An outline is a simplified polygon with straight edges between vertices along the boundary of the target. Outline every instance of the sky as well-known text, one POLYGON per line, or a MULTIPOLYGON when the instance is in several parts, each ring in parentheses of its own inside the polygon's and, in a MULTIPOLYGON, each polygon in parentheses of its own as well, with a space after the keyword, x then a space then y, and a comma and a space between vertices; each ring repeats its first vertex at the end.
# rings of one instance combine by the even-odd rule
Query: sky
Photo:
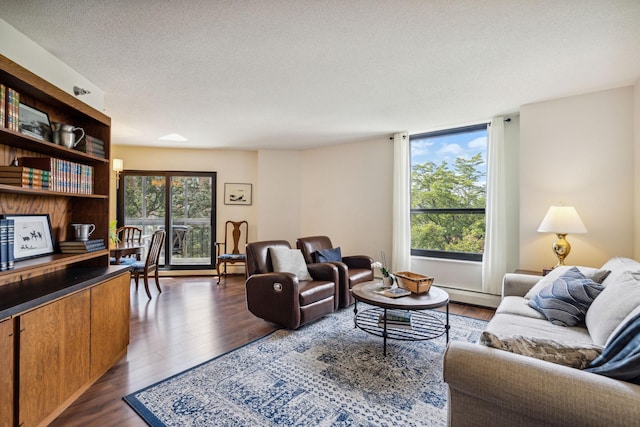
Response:
POLYGON ((482 153, 482 156, 486 163, 487 135, 487 130, 478 130, 475 131, 450 135, 445 135, 422 139, 412 139, 411 144, 411 159, 412 165, 431 161, 438 165, 445 161, 451 170, 457 157, 470 158, 478 153, 482 153))

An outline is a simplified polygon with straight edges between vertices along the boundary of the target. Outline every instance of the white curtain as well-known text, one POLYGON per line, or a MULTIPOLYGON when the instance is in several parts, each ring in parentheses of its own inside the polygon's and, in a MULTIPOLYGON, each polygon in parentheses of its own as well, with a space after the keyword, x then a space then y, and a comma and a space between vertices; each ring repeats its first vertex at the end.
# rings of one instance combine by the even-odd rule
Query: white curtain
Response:
POLYGON ((482 288, 485 293, 500 295, 502 278, 507 271, 507 222, 506 189, 506 169, 504 139, 504 117, 496 117, 491 122, 488 133, 487 166, 486 223, 486 231, 482 270, 482 288))
POLYGON ((411 242, 410 219, 409 211, 410 207, 410 147, 409 136, 407 132, 397 133, 393 135, 394 154, 393 183, 393 203, 392 226, 392 256, 391 271, 406 271, 410 270, 410 250, 411 242))

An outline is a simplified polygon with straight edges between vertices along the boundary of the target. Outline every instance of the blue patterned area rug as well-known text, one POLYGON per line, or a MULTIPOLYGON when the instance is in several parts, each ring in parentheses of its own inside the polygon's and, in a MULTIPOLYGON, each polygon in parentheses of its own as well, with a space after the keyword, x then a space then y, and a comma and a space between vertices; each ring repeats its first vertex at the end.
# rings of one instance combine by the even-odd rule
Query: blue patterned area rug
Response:
MULTIPOLYGON (((429 341, 387 341, 387 356, 383 355, 382 339, 354 327, 352 309, 344 309, 294 331, 281 330, 125 397, 126 401, 150 426, 446 426, 446 387, 442 379, 442 359, 445 348, 445 336, 429 341)), ((486 325, 485 321, 450 314, 450 339, 475 342, 486 325)), ((443 319, 444 313, 432 312, 443 319)), ((368 308, 359 302, 359 310, 368 308)))

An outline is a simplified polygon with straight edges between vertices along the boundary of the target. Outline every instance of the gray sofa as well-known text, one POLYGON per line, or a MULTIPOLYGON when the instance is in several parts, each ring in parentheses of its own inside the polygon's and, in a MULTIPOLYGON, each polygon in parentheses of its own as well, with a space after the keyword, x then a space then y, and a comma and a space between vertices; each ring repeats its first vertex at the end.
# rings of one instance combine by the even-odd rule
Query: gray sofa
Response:
MULTIPOLYGON (((444 379, 448 386, 448 421, 451 426, 622 426, 640 425, 640 386, 632 383, 480 344, 455 341, 449 344, 444 357, 444 379)), ((595 275, 610 271, 602 283, 604 289, 590 305, 584 323, 570 327, 554 325, 546 317, 528 305, 529 297, 545 284, 556 279, 560 272, 552 272, 539 284, 541 277, 521 274, 506 274, 503 281, 503 298, 494 317, 486 327, 486 331, 498 337, 510 337, 523 336, 541 340, 552 340, 566 345, 605 348, 608 339, 640 312, 640 280, 640 263, 626 258, 613 258, 599 269, 579 268, 595 275)))

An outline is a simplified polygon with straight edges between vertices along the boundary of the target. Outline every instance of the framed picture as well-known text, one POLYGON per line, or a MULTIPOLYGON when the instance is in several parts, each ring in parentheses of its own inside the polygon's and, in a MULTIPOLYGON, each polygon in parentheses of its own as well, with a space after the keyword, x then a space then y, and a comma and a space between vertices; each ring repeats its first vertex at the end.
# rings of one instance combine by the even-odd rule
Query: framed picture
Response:
POLYGON ((20 133, 42 140, 51 142, 51 124, 47 113, 41 111, 20 102, 19 107, 19 129, 20 133))
POLYGON ((252 184, 240 183, 225 183, 224 200, 224 205, 252 205, 252 184))
POLYGON ((54 246, 50 218, 48 214, 6 214, 1 217, 4 219, 12 219, 14 222, 14 237, 13 244, 15 261, 47 255, 54 253, 54 246))

